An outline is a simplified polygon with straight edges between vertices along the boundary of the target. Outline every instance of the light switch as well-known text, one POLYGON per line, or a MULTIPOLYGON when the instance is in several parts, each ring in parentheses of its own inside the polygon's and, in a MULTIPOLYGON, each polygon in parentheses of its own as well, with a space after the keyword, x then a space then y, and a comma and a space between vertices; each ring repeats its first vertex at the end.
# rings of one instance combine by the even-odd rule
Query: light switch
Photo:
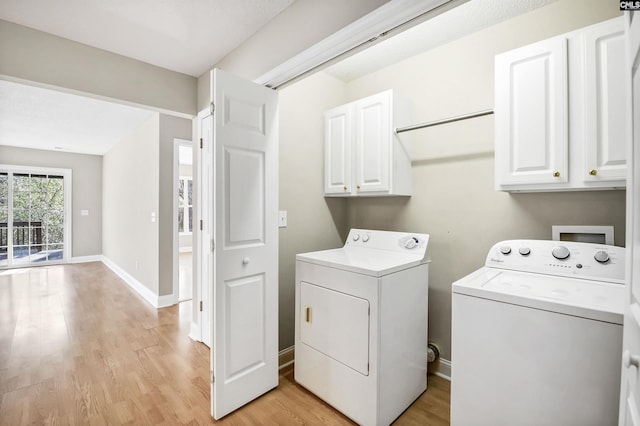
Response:
POLYGON ((81 216, 88 216, 89 214, 89 210, 85 209, 84 209, 80 211, 81 216))
POLYGON ((287 211, 279 211, 278 222, 280 228, 286 227, 287 225, 287 211))

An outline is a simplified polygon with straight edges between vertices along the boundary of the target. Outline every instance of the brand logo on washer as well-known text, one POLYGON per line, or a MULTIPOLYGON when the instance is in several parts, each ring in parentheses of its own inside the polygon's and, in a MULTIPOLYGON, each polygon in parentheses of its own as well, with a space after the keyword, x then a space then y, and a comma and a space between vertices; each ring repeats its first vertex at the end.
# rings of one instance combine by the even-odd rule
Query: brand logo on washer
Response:
POLYGON ((493 262, 500 263, 504 263, 504 260, 497 259, 493 258, 490 258, 490 261, 493 262))

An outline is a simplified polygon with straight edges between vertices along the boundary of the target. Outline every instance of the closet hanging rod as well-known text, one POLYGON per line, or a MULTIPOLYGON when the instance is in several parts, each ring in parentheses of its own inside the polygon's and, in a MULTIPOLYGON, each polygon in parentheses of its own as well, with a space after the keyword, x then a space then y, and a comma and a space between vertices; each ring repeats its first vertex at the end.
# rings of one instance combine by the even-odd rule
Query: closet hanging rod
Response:
POLYGON ((395 131, 396 133, 400 133, 439 125, 449 123, 455 122, 472 118, 480 117, 492 114, 495 112, 491 109, 453 117, 420 124, 409 126, 396 128, 395 131))

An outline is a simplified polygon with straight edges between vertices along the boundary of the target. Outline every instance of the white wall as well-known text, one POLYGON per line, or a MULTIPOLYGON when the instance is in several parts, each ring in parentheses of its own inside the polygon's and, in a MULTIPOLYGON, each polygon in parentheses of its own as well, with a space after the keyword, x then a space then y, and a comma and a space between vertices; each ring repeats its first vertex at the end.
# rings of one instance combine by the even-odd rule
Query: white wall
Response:
POLYGON ((0 163, 14 165, 38 167, 65 168, 72 170, 72 257, 93 256, 102 254, 102 156, 47 151, 5 146, 0 146, 0 163), (81 216, 80 210, 89 210, 89 216, 81 216))
POLYGON ((174 180, 173 176, 174 158, 174 138, 192 140, 192 120, 160 114, 159 121, 159 135, 156 141, 159 151, 158 163, 159 178, 156 182, 156 191, 159 195, 159 244, 157 253, 159 261, 159 296, 173 294, 173 239, 174 235, 173 220, 173 196, 174 180))
POLYGON ((0 20, 0 76, 28 83, 51 85, 59 88, 150 107, 162 112, 173 112, 193 116, 196 112, 196 78, 168 70, 139 61, 16 24, 0 20))
POLYGON ((322 115, 325 110, 344 101, 345 87, 343 83, 325 74, 317 74, 280 91, 280 159, 279 182, 280 190, 280 209, 288 211, 288 224, 286 228, 280 228, 279 257, 279 322, 280 350, 294 345, 294 304, 295 254, 305 252, 334 248, 341 245, 346 237, 346 200, 336 198, 326 199, 322 196, 323 184, 323 125, 322 115))
POLYGON ((103 158, 103 255, 141 283, 154 294, 159 295, 159 221, 151 222, 151 215, 154 211, 158 219, 159 203, 159 114, 156 113, 132 134, 113 147, 103 158))
MULTIPOLYGON (((564 193, 510 194, 493 190, 493 116, 413 131, 413 196, 409 198, 368 198, 350 199, 347 203, 347 227, 423 232, 431 235, 431 255, 429 303, 429 337, 440 345, 442 358, 450 359, 451 283, 483 265, 489 247, 500 240, 514 238, 551 239, 551 225, 614 225, 616 244, 624 245, 625 191, 603 191, 564 193)), ((497 53, 619 15, 617 2, 597 0, 562 0, 548 6, 406 60, 346 84, 343 98, 335 96, 336 103, 327 103, 324 109, 387 89, 393 88, 413 102, 415 123, 468 113, 493 107, 493 59, 497 53)), ((280 91, 282 106, 295 101, 297 110, 281 109, 281 135, 296 134, 296 155, 281 158, 281 200, 290 199, 301 205, 316 204, 324 200, 320 183, 299 192, 283 183, 290 179, 300 179, 302 170, 320 180, 322 173, 318 159, 322 143, 322 129, 317 126, 300 127, 298 117, 309 114, 320 123, 322 118, 316 97, 325 92, 334 93, 336 84, 329 79, 315 75, 280 91)), ((317 214, 309 210, 305 219, 306 226, 290 230, 289 238, 281 240, 283 258, 297 251, 288 247, 301 240, 313 240, 334 231, 335 223, 315 219, 317 214)), ((293 311, 293 302, 281 300, 280 311, 293 311)), ((290 341, 286 325, 281 325, 281 343, 290 341)), ((281 282, 281 294, 294 284, 287 280, 281 282)), ((282 144, 292 143, 283 139, 282 144)), ((281 259, 282 266, 288 259, 281 259)))

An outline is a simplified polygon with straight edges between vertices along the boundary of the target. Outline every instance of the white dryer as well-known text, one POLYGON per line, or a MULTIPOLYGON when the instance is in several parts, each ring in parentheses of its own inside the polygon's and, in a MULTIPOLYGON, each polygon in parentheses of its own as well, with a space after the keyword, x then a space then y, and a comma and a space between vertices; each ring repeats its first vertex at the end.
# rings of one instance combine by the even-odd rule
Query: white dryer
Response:
POLYGON ((617 425, 620 378, 624 298, 624 248, 604 245, 569 242, 526 240, 512 240, 495 244, 488 254, 484 267, 454 283, 452 290, 452 363, 451 422, 453 426, 498 425, 617 425))
POLYGON ((428 265, 425 259, 429 235, 383 231, 352 229, 343 248, 300 254, 296 255, 295 312, 295 380, 303 386, 359 424, 366 425, 388 425, 425 391, 427 367, 427 311, 428 265))

